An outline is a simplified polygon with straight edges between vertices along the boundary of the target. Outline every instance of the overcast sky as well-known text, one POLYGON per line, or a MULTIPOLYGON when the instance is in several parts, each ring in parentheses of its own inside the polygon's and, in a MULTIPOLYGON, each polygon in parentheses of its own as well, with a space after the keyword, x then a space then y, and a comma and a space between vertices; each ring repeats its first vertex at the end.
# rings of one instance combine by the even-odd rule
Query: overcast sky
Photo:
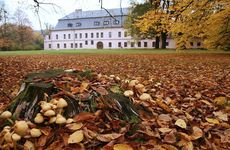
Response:
MULTIPOLYGON (((53 25, 51 26, 55 26, 59 18, 61 18, 77 9, 88 10, 96 10, 100 9, 100 7, 99 0, 38 0, 47 3, 53 3, 57 6, 47 5, 41 5, 41 9, 40 9, 39 13, 43 27, 44 29, 44 24, 47 23, 53 25)), ((12 16, 14 14, 13 13, 18 7, 25 11, 27 13, 28 17, 30 20, 34 29, 39 30, 40 30, 40 26, 39 23, 38 18, 34 12, 33 4, 34 6, 33 0, 0 0, 0 3, 4 3, 7 9, 12 16)), ((108 8, 119 8, 120 6, 120 0, 103 0, 103 7, 108 8)), ((122 0, 122 7, 126 7, 130 6, 130 1, 133 1, 131 0, 122 0)), ((143 1, 141 0, 135 0, 138 1, 143 1)))

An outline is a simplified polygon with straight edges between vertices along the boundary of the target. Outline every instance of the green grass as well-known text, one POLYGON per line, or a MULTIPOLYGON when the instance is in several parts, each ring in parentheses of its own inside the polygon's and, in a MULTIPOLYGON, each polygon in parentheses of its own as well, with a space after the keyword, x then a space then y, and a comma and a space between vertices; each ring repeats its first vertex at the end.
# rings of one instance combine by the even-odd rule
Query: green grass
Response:
POLYGON ((36 50, 18 51, 0 51, 0 56, 5 56, 24 55, 48 55, 67 54, 72 54, 70 55, 79 54, 175 54, 180 53, 199 54, 213 53, 218 54, 230 54, 230 51, 222 51, 216 50, 218 51, 199 50, 186 50, 178 52, 177 51, 168 49, 169 50, 164 50, 146 49, 115 49, 111 50, 107 49, 100 50, 94 49, 83 49, 81 50, 36 50))

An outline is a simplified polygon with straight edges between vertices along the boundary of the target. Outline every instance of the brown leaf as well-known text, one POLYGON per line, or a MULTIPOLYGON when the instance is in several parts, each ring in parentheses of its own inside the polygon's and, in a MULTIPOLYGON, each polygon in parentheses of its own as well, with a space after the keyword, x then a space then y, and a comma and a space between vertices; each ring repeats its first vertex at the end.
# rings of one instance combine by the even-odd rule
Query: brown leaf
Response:
POLYGON ((164 145, 160 145, 167 150, 178 150, 175 146, 167 144, 162 144, 164 145))
POLYGON ((192 141, 193 140, 196 140, 202 137, 203 136, 203 132, 199 127, 195 126, 193 128, 193 132, 191 136, 192 141))
POLYGON ((39 137, 38 142, 38 147, 42 147, 45 146, 46 143, 48 139, 48 136, 44 135, 43 135, 39 137))
POLYGON ((90 120, 94 120, 95 119, 95 115, 92 113, 86 112, 82 112, 78 114, 73 118, 76 122, 78 122, 90 120))
POLYGON ((169 143, 171 144, 176 143, 176 139, 175 130, 172 131, 164 136, 164 142, 169 143))
POLYGON ((95 91, 99 93, 100 95, 105 96, 103 95, 108 95, 108 91, 103 87, 97 87, 99 88, 95 88, 95 91))
POLYGON ((122 136, 124 134, 112 133, 110 134, 99 134, 96 138, 100 141, 105 142, 109 142, 118 138, 122 136))
POLYGON ((158 116, 157 121, 158 125, 163 128, 165 128, 169 127, 170 124, 172 120, 173 119, 169 116, 171 115, 166 114, 162 114, 158 116))
POLYGON ((61 141, 58 140, 52 143, 52 144, 48 146, 46 150, 62 150, 64 145, 65 144, 61 141))
POLYGON ((167 104, 165 104, 162 100, 158 99, 156 101, 157 105, 167 112, 168 113, 172 112, 172 111, 167 104))
POLYGON ((75 130, 75 131, 80 129, 84 126, 83 125, 82 123, 70 123, 72 124, 67 124, 66 127, 71 130, 75 130))

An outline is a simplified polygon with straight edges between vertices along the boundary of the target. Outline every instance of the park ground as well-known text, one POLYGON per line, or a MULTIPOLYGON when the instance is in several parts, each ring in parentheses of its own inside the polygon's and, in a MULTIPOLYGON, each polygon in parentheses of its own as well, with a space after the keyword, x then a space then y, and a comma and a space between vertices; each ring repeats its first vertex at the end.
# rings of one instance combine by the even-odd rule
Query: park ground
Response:
POLYGON ((61 51, 22 51, 0 52, 0 84, 1 104, 3 105, 8 102, 15 94, 19 88, 25 75, 29 73, 50 69, 63 68, 67 69, 72 68, 82 68, 91 70, 108 75, 117 75, 124 79, 126 78, 133 79, 137 77, 141 77, 145 80, 152 80, 156 83, 158 82, 162 83, 162 88, 158 90, 158 94, 162 94, 164 98, 168 97, 172 91, 176 92, 181 98, 194 96, 195 94, 200 93, 208 99, 212 99, 217 96, 225 96, 230 97, 230 53, 222 51, 211 51, 197 50, 177 52, 174 50, 83 50, 77 51, 69 50, 61 51))

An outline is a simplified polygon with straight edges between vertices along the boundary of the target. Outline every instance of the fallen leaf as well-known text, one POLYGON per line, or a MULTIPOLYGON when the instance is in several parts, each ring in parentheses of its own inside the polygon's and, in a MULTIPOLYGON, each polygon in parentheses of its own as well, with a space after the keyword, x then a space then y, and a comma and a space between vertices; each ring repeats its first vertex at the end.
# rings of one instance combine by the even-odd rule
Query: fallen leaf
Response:
POLYGON ((162 100, 158 99, 156 101, 157 105, 167 112, 168 113, 172 112, 172 111, 167 104, 165 104, 162 100))
POLYGON ((54 142, 45 149, 48 150, 62 150, 64 145, 64 143, 62 141, 58 140, 54 142))
POLYGON ((209 106, 213 106, 214 105, 210 103, 210 102, 206 100, 202 100, 200 101, 209 106))
POLYGON ((35 150, 35 146, 31 141, 27 140, 26 141, 23 148, 25 150, 35 150))
POLYGON ((178 150, 175 146, 167 144, 162 144, 164 145, 160 145, 167 150, 178 150))
POLYGON ((78 114, 73 118, 76 122, 91 120, 95 119, 95 115, 92 113, 86 112, 82 112, 78 114))
POLYGON ((46 142, 47 142, 48 136, 44 135, 43 135, 39 137, 38 142, 38 147, 42 147, 45 146, 46 142))
POLYGON ((184 150, 194 150, 194 147, 192 142, 187 142, 186 145, 181 149, 184 150))
POLYGON ((70 124, 67 124, 66 126, 68 129, 76 131, 77 130, 81 129, 83 126, 83 124, 81 123, 74 123, 70 124))
POLYGON ((82 130, 77 130, 79 131, 76 131, 72 134, 69 136, 68 140, 68 144, 78 143, 82 141, 84 139, 84 135, 82 130))
POLYGON ((206 118, 208 117, 205 118, 208 123, 215 124, 220 124, 219 120, 211 118, 206 118))
POLYGON ((158 130, 163 133, 167 133, 172 131, 172 129, 168 128, 159 128, 158 130))
POLYGON ((175 126, 176 125, 181 128, 186 129, 187 127, 186 123, 183 119, 179 119, 175 122, 175 126))
POLYGON ((133 150, 133 148, 127 144, 116 144, 113 146, 113 150, 133 150))
POLYGON ((80 93, 83 93, 87 88, 89 84, 90 83, 84 82, 82 82, 80 88, 80 93))
POLYGON ((158 125, 161 127, 165 128, 166 126, 166 128, 169 127, 170 124, 172 120, 173 119, 169 116, 171 115, 166 114, 162 114, 158 116, 157 121, 158 125))
POLYGON ((172 131, 164 136, 164 142, 169 143, 171 144, 176 143, 176 137, 175 132, 177 131, 173 130, 172 131))
POLYGON ((99 88, 95 88, 95 91, 99 93, 100 95, 105 96, 103 95, 108 95, 108 91, 103 87, 97 87, 99 88))
POLYGON ((202 137, 203 136, 203 132, 199 127, 195 126, 191 129, 193 129, 193 134, 192 132, 191 138, 192 140, 196 140, 202 137))
POLYGON ((177 133, 180 138, 186 140, 187 141, 191 141, 191 137, 187 134, 182 132, 179 132, 177 133))
POLYGON ((100 141, 105 142, 109 142, 118 138, 122 136, 124 134, 112 133, 110 134, 99 134, 96 138, 100 141))
POLYGON ((223 121, 228 121, 228 115, 223 113, 222 111, 217 111, 219 112, 213 112, 213 114, 217 117, 219 117, 217 118, 223 121))
POLYGON ((216 103, 218 105, 223 105, 227 103, 227 98, 225 97, 218 97, 214 99, 214 103, 216 103))

